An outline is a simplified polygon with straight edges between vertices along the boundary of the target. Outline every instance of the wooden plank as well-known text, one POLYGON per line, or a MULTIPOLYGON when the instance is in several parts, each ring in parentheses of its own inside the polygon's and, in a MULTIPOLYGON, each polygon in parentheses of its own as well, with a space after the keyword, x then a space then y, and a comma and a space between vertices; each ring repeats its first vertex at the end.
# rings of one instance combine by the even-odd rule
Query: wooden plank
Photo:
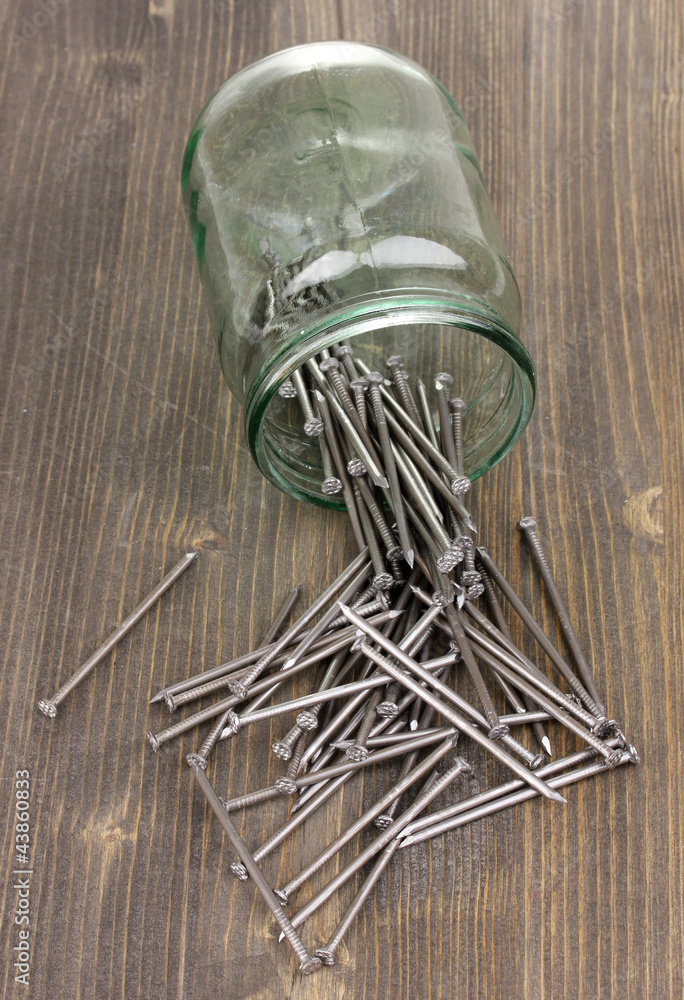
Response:
MULTIPOLYGON (((7 872, 0 890, 3 913, 13 915, 13 783, 19 768, 31 774, 31 996, 76 998, 357 997, 627 1000, 681 998, 684 939, 682 620, 683 341, 682 336, 682 14, 675 4, 561 1, 544 4, 328 0, 321 4, 236 0, 48 1, 6 6, 2 13, 2 334, 0 338, 0 528, 6 569, 0 580, 0 700, 7 723, 0 768, 7 810, 0 831, 7 872), (243 444, 240 409, 222 383, 179 199, 178 168, 188 128, 207 96, 232 72, 272 51, 310 40, 340 37, 376 42, 407 53, 434 73, 464 107, 524 298, 524 339, 538 364, 538 408, 521 445, 473 490, 474 512, 488 546, 548 629, 556 627, 513 526, 521 514, 533 511, 607 704, 642 752, 644 763, 570 789, 565 810, 537 802, 397 855, 339 952, 339 965, 302 982, 251 887, 233 882, 231 850, 197 793, 182 759, 199 744, 194 732, 153 758, 143 737, 167 718, 146 700, 162 684, 254 646, 289 588, 300 581, 312 597, 342 568, 355 547, 342 516, 298 504, 262 481, 243 444), (190 544, 202 547, 199 561, 48 722, 34 705, 58 686, 190 544)), ((262 728, 254 727, 214 764, 218 792, 237 794, 265 772, 281 773, 262 728)), ((370 769, 299 843, 309 855, 383 785, 370 769)), ((285 801, 245 814, 241 833, 256 845, 285 814, 285 801)), ((325 940, 349 899, 343 895, 303 932, 311 947, 325 940)), ((25 996, 9 958, 17 929, 7 920, 4 996, 25 996)), ((288 845, 264 869, 277 882, 298 865, 288 845)))

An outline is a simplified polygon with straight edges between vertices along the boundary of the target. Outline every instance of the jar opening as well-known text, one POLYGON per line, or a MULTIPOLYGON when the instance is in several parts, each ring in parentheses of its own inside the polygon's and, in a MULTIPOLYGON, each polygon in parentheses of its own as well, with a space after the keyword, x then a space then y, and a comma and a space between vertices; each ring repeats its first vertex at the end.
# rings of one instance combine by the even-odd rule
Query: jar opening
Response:
MULTIPOLYGON (((336 315, 327 314, 320 324, 298 331, 252 379, 245 406, 246 437, 250 451, 261 471, 275 485, 296 498, 343 510, 342 495, 326 496, 321 490, 323 473, 317 440, 304 435, 302 414, 296 399, 285 398, 278 393, 279 386, 305 361, 346 338, 351 341, 355 354, 371 368, 389 376, 384 362, 391 355, 402 355, 413 386, 417 377, 423 379, 432 403, 432 375, 447 371, 455 378, 451 393, 467 402, 463 420, 465 472, 474 480, 498 462, 517 441, 531 417, 535 395, 535 378, 531 358, 522 344, 495 315, 486 315, 480 304, 476 312, 440 292, 434 297, 417 297, 414 288, 409 295, 353 303, 336 315)), ((435 425, 439 426, 435 406, 435 425)))

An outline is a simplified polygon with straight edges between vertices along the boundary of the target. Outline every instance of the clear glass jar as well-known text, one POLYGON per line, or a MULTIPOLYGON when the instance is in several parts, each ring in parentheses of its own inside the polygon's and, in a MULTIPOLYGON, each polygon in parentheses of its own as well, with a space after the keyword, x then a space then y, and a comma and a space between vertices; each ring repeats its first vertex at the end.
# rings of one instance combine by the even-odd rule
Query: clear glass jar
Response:
POLYGON ((408 372, 430 385, 433 372, 449 371, 456 379, 452 391, 467 403, 463 421, 465 471, 473 479, 491 467, 511 448, 527 425, 535 400, 535 377, 531 358, 519 339, 521 311, 519 293, 461 112, 445 89, 426 71, 403 55, 374 45, 338 41, 307 44, 275 53, 239 71, 212 96, 195 122, 184 155, 181 181, 184 202, 225 379, 243 405, 248 446, 261 471, 275 485, 298 498, 338 507, 341 499, 321 494, 322 471, 316 442, 305 435, 298 404, 277 394, 279 385, 308 358, 344 338, 351 338, 356 354, 381 371, 388 355, 403 355, 408 372))

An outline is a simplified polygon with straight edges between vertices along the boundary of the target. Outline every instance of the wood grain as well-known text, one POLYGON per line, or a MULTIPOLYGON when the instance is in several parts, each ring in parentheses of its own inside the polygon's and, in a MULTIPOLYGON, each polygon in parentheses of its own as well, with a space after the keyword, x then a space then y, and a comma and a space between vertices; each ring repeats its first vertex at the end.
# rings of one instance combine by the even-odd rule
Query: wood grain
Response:
MULTIPOLYGON (((485 2, 171 0, 21 0, 2 9, 0 226, 3 253, 0 358, 0 528, 5 562, 0 584, 0 705, 6 725, 0 764, 7 819, 2 824, 5 997, 88 999, 376 997, 478 1000, 680 1000, 684 990, 684 799, 682 630, 684 361, 682 264, 684 196, 681 152, 684 80, 681 9, 665 0, 485 2), (354 547, 343 517, 299 504, 267 486, 247 456, 238 408, 223 386, 180 204, 178 173, 185 137, 203 101, 230 73, 273 50, 305 41, 338 37, 376 42, 409 54, 436 74, 464 108, 523 294, 525 339, 539 368, 539 406, 521 445, 474 489, 475 514, 489 547, 548 628, 555 626, 513 525, 521 514, 533 511, 609 707, 641 750, 644 764, 569 789, 566 809, 538 802, 397 855, 340 951, 338 966, 303 981, 276 942, 270 918, 250 887, 233 882, 225 839, 197 794, 182 758, 198 744, 197 732, 152 757, 143 735, 166 722, 160 706, 146 703, 157 687, 256 644, 288 589, 300 581, 312 597, 342 568, 354 547), (63 706, 53 723, 35 710, 191 544, 202 547, 201 559, 63 706), (31 966, 29 990, 14 982, 13 781, 21 767, 31 773, 31 966)), ((371 800, 386 778, 370 773, 300 841, 274 854, 264 868, 275 881, 340 825, 340 813, 371 800)), ((238 751, 223 753, 213 772, 219 793, 250 787, 268 764, 264 730, 246 733, 238 751)), ((241 832, 255 845, 284 814, 285 802, 245 814, 241 832)), ((304 932, 307 945, 325 940, 349 899, 343 896, 304 932)))

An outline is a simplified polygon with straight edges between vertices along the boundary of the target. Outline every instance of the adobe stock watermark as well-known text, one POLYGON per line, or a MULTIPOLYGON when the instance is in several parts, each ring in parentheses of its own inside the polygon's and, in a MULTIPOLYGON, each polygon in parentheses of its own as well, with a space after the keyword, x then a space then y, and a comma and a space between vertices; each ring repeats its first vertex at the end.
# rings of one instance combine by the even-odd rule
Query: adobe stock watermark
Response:
POLYGON ((27 768, 15 771, 13 804, 15 813, 14 830, 14 850, 12 876, 12 889, 16 891, 14 917, 15 938, 11 947, 15 981, 27 986, 30 984, 30 974, 32 927, 31 900, 31 881, 34 871, 29 867, 31 850, 30 827, 30 774, 27 768))
MULTIPOLYGON (((638 302, 640 291, 646 283, 653 281, 659 273, 663 271, 663 277, 671 272, 673 262, 670 253, 663 247, 651 245, 641 252, 640 259, 629 283, 624 281, 610 294, 602 297, 600 311, 603 317, 624 313, 627 307, 638 302)), ((597 320, 592 317, 575 326, 575 338, 585 338, 593 334, 597 325, 597 320)))
POLYGON ((407 5, 402 0, 395 0, 395 2, 390 3, 379 9, 374 9, 369 15, 368 19, 358 33, 355 40, 365 42, 376 42, 383 33, 387 31, 393 21, 397 19, 407 5))
MULTIPOLYGON (((369 12, 365 20, 359 25, 354 25, 354 39, 346 40, 349 45, 359 42, 376 42, 378 38, 405 9, 407 5, 406 0, 390 0, 390 2, 369 12)), ((271 5, 269 0, 212 0, 211 7, 216 14, 234 14, 246 8, 252 13, 263 10, 268 11, 271 5)), ((344 45, 345 40, 340 40, 340 46, 344 45)))
POLYGON ((549 20, 552 24, 556 24, 569 18, 578 9, 583 6, 584 0, 561 0, 561 2, 549 10, 547 15, 549 20))
POLYGON ((259 10, 263 5, 262 0, 213 0, 211 5, 213 10, 218 14, 229 13, 233 13, 246 6, 253 10, 259 10))
POLYGON ((555 178, 543 185, 534 198, 528 199, 520 216, 522 222, 525 226, 538 217, 569 187, 576 181, 586 167, 598 159, 610 146, 618 135, 626 131, 627 125, 621 122, 616 123, 608 122, 602 128, 597 138, 591 144, 582 144, 568 157, 555 178))
POLYGON ((684 56, 676 60, 675 64, 666 71, 664 81, 665 85, 673 91, 678 92, 684 88, 684 56))
MULTIPOLYGON (((410 151, 401 153, 388 162, 386 173, 387 181, 393 183, 412 178, 426 161, 433 158, 453 158, 455 154, 455 143, 451 134, 443 128, 425 130, 420 136, 420 142, 414 144, 410 151)), ((474 90, 456 103, 467 114, 472 115, 495 89, 492 83, 483 77, 477 76, 475 80, 476 86, 474 90)))
POLYGON ((147 66, 140 84, 129 90, 111 110, 108 115, 100 119, 94 128, 87 129, 80 133, 80 140, 70 152, 65 162, 52 164, 53 171, 59 179, 63 179, 81 163, 90 156, 107 134, 115 129, 119 123, 127 119, 136 105, 140 104, 156 87, 170 76, 170 71, 155 70, 147 66))
POLYGON ((479 109, 486 98, 494 92, 495 88, 491 81, 477 74, 474 81, 476 85, 475 90, 456 103, 465 115, 472 115, 479 109))
POLYGON ((23 18, 18 32, 12 36, 10 43, 14 49, 21 49, 30 43, 39 33, 42 29, 56 17, 60 9, 68 5, 71 0, 36 0, 36 9, 30 16, 28 15, 23 18))

